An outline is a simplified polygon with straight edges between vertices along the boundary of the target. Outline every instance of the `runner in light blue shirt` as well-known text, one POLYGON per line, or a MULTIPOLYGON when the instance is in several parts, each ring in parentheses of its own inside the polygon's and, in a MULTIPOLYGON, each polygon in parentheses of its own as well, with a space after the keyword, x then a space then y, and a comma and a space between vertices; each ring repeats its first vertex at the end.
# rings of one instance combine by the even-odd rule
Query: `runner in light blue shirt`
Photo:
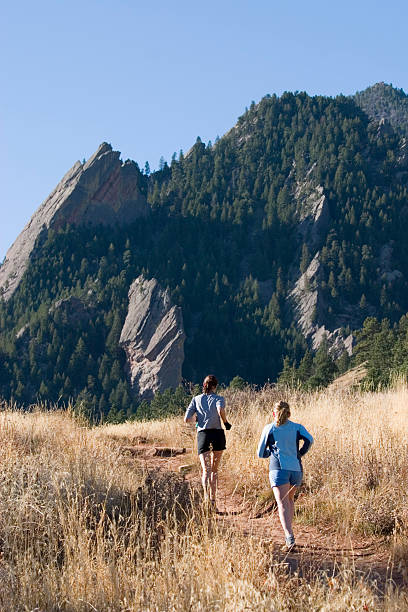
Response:
POLYGON ((295 543, 292 527, 294 512, 294 499, 296 488, 302 483, 303 471, 301 461, 313 442, 313 437, 302 425, 289 420, 290 414, 289 404, 283 400, 274 404, 274 422, 266 425, 262 432, 257 451, 258 457, 263 458, 270 458, 269 477, 277 503, 280 520, 285 534, 286 549, 292 549, 295 543), (300 440, 304 444, 299 448, 300 440))

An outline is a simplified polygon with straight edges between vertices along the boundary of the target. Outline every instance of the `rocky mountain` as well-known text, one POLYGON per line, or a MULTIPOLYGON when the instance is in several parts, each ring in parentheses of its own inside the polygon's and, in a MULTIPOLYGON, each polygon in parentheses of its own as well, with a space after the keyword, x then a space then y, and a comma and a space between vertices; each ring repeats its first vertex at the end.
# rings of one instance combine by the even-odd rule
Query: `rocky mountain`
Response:
POLYGON ((134 162, 122 163, 117 153, 105 142, 84 166, 78 162, 41 206, 9 251, 0 272, 3 299, 0 303, 0 390, 4 396, 26 404, 39 398, 81 401, 95 415, 134 413, 141 399, 179 384, 182 378, 196 383, 211 370, 225 383, 236 375, 257 384, 276 379, 284 364, 302 367, 305 377, 318 364, 326 363, 326 374, 313 378, 319 385, 343 369, 353 351, 354 334, 368 317, 387 317, 393 325, 408 311, 408 294, 406 234, 408 219, 408 162, 404 123, 405 94, 380 84, 354 97, 311 97, 304 93, 267 96, 247 111, 221 140, 205 145, 199 138, 185 157, 182 153, 154 174, 142 173, 134 162))
POLYGON ((9 299, 18 286, 27 266, 34 248, 41 235, 51 229, 55 231, 68 224, 75 225, 122 225, 130 223, 139 217, 148 214, 149 210, 145 195, 141 190, 140 172, 135 163, 129 160, 123 164, 120 160, 120 153, 106 143, 102 143, 96 152, 86 163, 82 164, 78 161, 64 176, 53 191, 37 210, 8 251, 4 262, 0 269, 0 289, 4 298, 9 299))
POLYGON ((152 399, 155 393, 171 388, 175 388, 182 383, 182 367, 184 359, 184 344, 185 336, 181 308, 172 304, 168 289, 163 290, 155 279, 147 280, 140 276, 132 284, 129 291, 129 306, 125 322, 120 336, 119 345, 126 352, 128 372, 132 388, 136 388, 138 395, 143 399, 152 399))

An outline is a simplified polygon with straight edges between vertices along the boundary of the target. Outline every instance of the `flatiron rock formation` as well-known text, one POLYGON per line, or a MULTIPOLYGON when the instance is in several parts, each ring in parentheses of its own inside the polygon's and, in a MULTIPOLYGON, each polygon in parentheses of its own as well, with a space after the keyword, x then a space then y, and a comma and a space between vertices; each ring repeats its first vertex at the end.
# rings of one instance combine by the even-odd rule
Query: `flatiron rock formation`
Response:
POLYGON ((155 279, 147 280, 141 275, 132 284, 129 291, 129 305, 128 312, 120 338, 120 346, 126 351, 128 372, 132 387, 137 395, 143 399, 151 399, 156 391, 161 392, 168 388, 176 388, 181 382, 181 374, 184 357, 184 344, 185 336, 181 308, 172 304, 168 289, 163 290, 155 279))
POLYGON ((66 224, 124 225, 133 221, 139 217, 147 214, 149 208, 145 198, 140 189, 141 173, 133 161, 120 162, 120 152, 114 151, 108 143, 102 143, 94 155, 84 164, 78 162, 68 171, 54 190, 38 209, 8 251, 4 262, 0 269, 0 291, 5 299, 10 298, 21 280, 38 237, 43 229, 58 229, 66 224))
POLYGON ((325 337, 329 344, 331 353, 338 359, 345 350, 350 355, 352 354, 353 342, 353 336, 351 334, 344 338, 340 327, 331 331, 325 327, 323 322, 326 306, 322 300, 319 288, 319 277, 320 267, 319 252, 317 252, 307 269, 300 277, 295 284, 294 288, 289 295, 296 317, 296 323, 302 332, 305 338, 309 339, 314 350, 316 351, 325 337))

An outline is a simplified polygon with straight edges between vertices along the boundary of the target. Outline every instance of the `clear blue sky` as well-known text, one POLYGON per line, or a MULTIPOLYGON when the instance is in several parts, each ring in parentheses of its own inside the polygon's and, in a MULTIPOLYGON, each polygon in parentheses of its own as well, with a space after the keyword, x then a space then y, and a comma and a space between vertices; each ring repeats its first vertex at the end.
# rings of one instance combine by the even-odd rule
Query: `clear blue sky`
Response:
POLYGON ((0 137, 0 185, 1 195, 0 262, 13 241, 39 205, 77 159, 88 158, 105 139, 126 158, 135 159, 142 167, 147 159, 153 169, 162 155, 169 160, 174 151, 188 150, 198 135, 205 141, 213 140, 233 126, 245 107, 268 93, 280 94, 286 90, 304 90, 311 94, 351 94, 381 80, 408 91, 407 33, 408 7, 407 0, 345 0, 338 2, 323 0, 205 0, 140 1, 136 0, 4 0, 0 4, 0 137))

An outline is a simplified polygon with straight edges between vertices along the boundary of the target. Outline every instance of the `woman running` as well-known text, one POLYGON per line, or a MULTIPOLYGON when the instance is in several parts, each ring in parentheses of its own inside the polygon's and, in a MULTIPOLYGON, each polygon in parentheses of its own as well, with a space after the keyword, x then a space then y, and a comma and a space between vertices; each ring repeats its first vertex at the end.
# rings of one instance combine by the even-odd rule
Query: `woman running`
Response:
POLYGON ((226 447, 225 433, 221 424, 221 420, 228 431, 231 427, 226 418, 224 397, 216 394, 218 382, 215 376, 209 375, 203 380, 203 393, 194 397, 191 401, 184 418, 184 422, 192 422, 195 415, 196 419, 198 452, 202 469, 202 481, 205 500, 209 501, 215 509, 216 494, 218 475, 218 469, 222 454, 226 447))
POLYGON ((283 400, 274 404, 273 412, 274 422, 266 425, 262 432, 257 451, 258 457, 263 458, 270 457, 269 478, 278 507, 279 518, 285 535, 285 546, 288 551, 295 546, 295 538, 293 533, 292 524, 294 513, 294 500, 296 489, 301 484, 303 473, 301 461, 301 457, 306 454, 313 442, 313 436, 300 424, 295 423, 289 420, 290 414, 289 404, 283 400), (299 449, 299 443, 302 439, 303 445, 299 449))

